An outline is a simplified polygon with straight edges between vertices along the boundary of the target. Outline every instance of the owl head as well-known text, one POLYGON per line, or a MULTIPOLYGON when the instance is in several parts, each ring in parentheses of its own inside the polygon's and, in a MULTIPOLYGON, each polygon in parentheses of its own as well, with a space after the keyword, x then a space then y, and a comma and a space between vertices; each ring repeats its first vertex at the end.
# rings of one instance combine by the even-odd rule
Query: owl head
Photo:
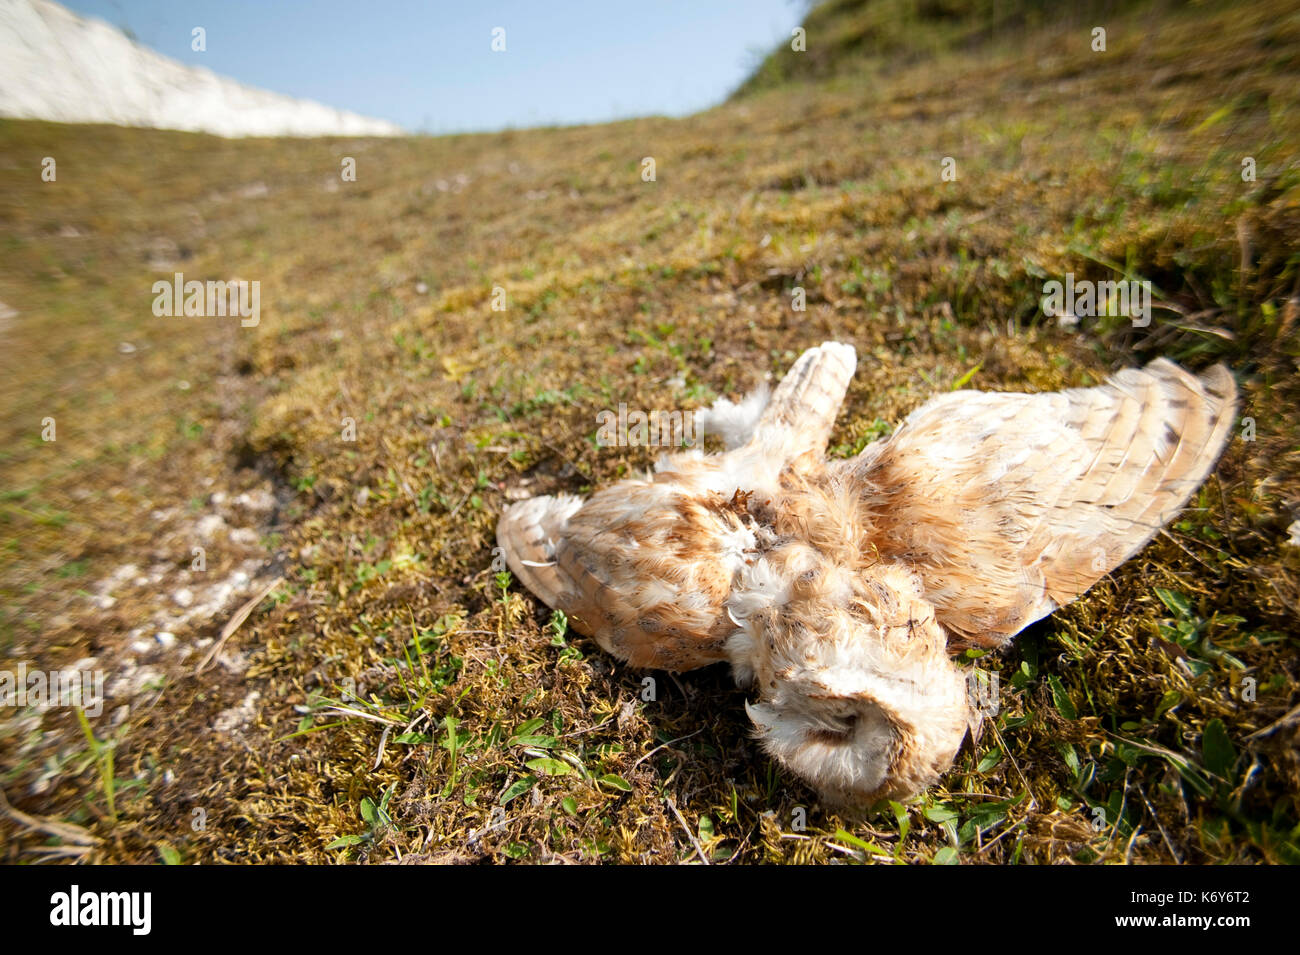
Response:
POLYGON ((828 566, 823 555, 796 543, 755 563, 728 607, 740 627, 727 646, 739 681, 753 685, 760 699, 746 707, 764 749, 833 802, 856 805, 909 796, 933 784, 951 764, 972 720, 964 676, 947 655, 945 638, 914 574, 901 566, 880 564, 867 569, 828 566))

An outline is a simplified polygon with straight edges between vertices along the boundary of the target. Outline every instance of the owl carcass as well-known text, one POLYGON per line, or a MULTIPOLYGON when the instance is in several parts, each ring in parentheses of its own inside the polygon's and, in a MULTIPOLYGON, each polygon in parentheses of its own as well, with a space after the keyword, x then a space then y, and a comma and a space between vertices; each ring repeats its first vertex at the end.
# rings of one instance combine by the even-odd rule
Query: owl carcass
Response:
POLYGON ((948 770, 968 729, 977 725, 963 672, 949 656, 967 647, 1000 648, 1024 627, 1072 601, 1139 549, 1172 518, 1213 468, 1234 421, 1235 385, 1229 371, 1218 365, 1198 378, 1166 360, 1119 372, 1101 386, 1041 394, 953 392, 936 397, 911 414, 896 432, 849 459, 825 459, 824 449, 857 361, 852 345, 831 342, 804 353, 765 404, 762 394, 738 406, 724 400, 702 414, 699 427, 724 435, 728 450, 713 455, 694 450, 664 456, 645 480, 624 480, 583 499, 565 495, 528 499, 507 509, 496 532, 510 569, 530 590, 611 653, 634 666, 682 671, 725 660, 758 700, 746 708, 767 751, 834 801, 860 804, 917 793, 948 770))

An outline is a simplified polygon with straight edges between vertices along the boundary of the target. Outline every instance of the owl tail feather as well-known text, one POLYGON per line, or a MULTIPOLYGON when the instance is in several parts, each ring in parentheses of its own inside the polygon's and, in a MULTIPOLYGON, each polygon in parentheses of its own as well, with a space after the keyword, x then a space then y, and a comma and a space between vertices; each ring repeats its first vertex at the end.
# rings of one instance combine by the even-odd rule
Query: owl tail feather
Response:
POLYGON ((581 499, 568 495, 532 497, 509 507, 501 517, 497 529, 497 541, 503 552, 509 569, 524 586, 553 609, 559 608, 564 595, 572 593, 575 589, 569 576, 556 561, 556 542, 562 535, 566 522, 582 505, 581 499))

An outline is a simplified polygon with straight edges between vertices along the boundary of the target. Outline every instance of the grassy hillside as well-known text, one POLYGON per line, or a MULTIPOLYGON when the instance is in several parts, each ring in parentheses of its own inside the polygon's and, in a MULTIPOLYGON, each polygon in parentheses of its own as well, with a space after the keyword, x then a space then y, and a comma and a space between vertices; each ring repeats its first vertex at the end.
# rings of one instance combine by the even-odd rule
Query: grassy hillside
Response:
POLYGON ((1066 5, 1046 0, 829 0, 811 6, 800 27, 804 30, 803 49, 790 42, 767 55, 736 92, 737 99, 765 89, 838 77, 869 80, 874 70, 892 70, 959 52, 995 55, 1013 52, 1025 34, 1050 25, 1089 35, 1093 26, 1110 24, 1121 11, 1145 7, 1146 16, 1160 18, 1176 6, 1170 2, 1133 3, 1122 0, 1080 0, 1066 5))
POLYGON ((1091 20, 1058 24, 1034 5, 949 2, 848 38, 892 5, 832 3, 808 15, 807 71, 774 54, 739 98, 688 119, 403 140, 226 140, 167 132, 0 121, 0 596, 0 669, 96 665, 109 673, 110 702, 85 728, 69 708, 0 712, 0 843, 9 862, 45 855, 101 861, 908 861, 913 862, 1300 861, 1297 656, 1300 555, 1287 530, 1300 513, 1300 344, 1300 13, 1281 2, 1101 8, 1108 50, 1091 50, 1091 20), (761 754, 725 667, 656 678, 656 700, 642 700, 644 674, 619 666, 492 567, 495 518, 513 496, 585 490, 650 466, 647 449, 596 447, 597 413, 608 408, 694 408, 782 373, 801 350, 830 337, 855 343, 860 367, 831 443, 844 456, 892 429, 914 406, 952 387, 1031 391, 1097 383, 1112 369, 1166 355, 1193 367, 1228 361, 1241 387, 1243 421, 1216 474, 1170 530, 1077 603, 1022 634, 1007 653, 978 660, 1001 677, 1000 710, 939 786, 914 802, 854 817, 835 813, 761 754), (1043 282, 1065 275, 1151 280, 1159 305, 1148 328, 1114 316, 1063 326, 1040 311, 1043 282), (260 281, 261 319, 154 316, 154 281, 184 277, 260 281), (57 159, 57 181, 40 179, 45 156, 57 159), (356 159, 356 182, 340 180, 343 158, 356 159), (807 312, 791 310, 794 288, 806 289, 807 312))

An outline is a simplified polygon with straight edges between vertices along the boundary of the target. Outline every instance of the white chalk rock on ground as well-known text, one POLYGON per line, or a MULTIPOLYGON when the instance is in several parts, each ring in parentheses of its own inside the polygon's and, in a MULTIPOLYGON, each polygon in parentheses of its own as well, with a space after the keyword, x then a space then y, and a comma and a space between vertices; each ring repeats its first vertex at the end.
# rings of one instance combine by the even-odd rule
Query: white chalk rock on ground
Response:
POLYGON ((146 48, 106 22, 80 16, 49 0, 0 0, 0 116, 70 123, 102 123, 204 132, 226 137, 257 136, 388 136, 405 134, 397 124, 246 86, 204 68, 186 65, 146 48))

